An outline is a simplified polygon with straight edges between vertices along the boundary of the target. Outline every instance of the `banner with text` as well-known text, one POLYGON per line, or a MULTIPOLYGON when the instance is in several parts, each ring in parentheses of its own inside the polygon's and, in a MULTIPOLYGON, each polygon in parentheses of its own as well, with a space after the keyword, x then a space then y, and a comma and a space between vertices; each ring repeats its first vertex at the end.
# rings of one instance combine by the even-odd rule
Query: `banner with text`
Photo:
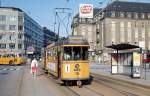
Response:
POLYGON ((91 4, 80 4, 79 9, 79 17, 82 18, 93 18, 93 5, 91 4))

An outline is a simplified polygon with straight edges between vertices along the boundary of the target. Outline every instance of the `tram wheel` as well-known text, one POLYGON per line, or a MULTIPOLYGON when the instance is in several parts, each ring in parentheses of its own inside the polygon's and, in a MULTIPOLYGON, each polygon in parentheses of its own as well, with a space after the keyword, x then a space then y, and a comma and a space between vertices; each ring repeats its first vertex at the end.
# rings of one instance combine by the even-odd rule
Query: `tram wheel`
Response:
POLYGON ((9 62, 10 65, 14 65, 14 63, 11 59, 9 62))
POLYGON ((65 85, 67 86, 71 85, 69 83, 69 81, 65 81, 65 85))
POLYGON ((80 89, 82 87, 82 83, 79 79, 77 82, 77 87, 78 85, 80 89))

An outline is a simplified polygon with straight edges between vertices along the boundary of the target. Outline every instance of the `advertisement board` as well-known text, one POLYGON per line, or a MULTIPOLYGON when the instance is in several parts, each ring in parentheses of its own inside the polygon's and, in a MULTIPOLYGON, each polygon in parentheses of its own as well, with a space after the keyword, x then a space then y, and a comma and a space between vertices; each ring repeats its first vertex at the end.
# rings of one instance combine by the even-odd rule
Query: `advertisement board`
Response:
POLYGON ((79 7, 79 17, 82 18, 93 18, 93 5, 91 4, 80 4, 79 7))
POLYGON ((118 72, 118 66, 117 62, 118 58, 117 54, 112 54, 112 70, 111 68, 112 74, 117 74, 118 72))
POLYGON ((29 54, 33 54, 35 50, 36 49, 32 46, 28 46, 30 47, 27 47, 26 53, 29 54))
POLYGON ((140 71, 140 65, 141 61, 140 54, 135 52, 133 54, 133 70, 132 74, 133 72, 133 77, 140 77, 141 73, 140 75, 141 72, 140 71))
POLYGON ((56 70, 56 64, 51 62, 48 62, 48 66, 47 67, 51 70, 55 72, 56 70))

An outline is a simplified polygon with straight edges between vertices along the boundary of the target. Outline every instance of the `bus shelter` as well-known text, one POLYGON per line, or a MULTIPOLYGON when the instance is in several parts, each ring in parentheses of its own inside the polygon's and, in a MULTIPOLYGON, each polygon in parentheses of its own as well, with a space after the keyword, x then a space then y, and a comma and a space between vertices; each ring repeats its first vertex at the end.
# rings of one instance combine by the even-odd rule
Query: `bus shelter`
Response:
POLYGON ((115 52, 111 53, 111 73, 114 74, 119 74, 128 75, 134 78, 135 77, 136 77, 140 78, 141 76, 140 65, 141 67, 141 55, 139 46, 137 46, 129 44, 115 44, 114 46, 114 44, 110 46, 107 46, 107 48, 111 48, 115 50, 113 51, 115 52))

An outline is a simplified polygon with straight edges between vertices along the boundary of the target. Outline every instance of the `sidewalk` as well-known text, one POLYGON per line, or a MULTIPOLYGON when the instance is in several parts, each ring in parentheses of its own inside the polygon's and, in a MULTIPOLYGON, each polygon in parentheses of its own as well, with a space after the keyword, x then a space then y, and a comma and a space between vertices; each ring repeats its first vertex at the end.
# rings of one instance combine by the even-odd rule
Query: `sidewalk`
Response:
POLYGON ((111 65, 107 65, 95 63, 91 63, 93 64, 90 64, 90 72, 92 73, 101 75, 106 76, 117 79, 127 82, 138 85, 143 86, 149 88, 150 88, 150 69, 147 69, 146 72, 146 79, 145 76, 145 69, 142 69, 141 76, 141 78, 131 78, 130 76, 122 75, 112 75, 111 72, 111 65))
POLYGON ((51 78, 46 77, 41 69, 38 71, 40 72, 38 72, 36 77, 33 77, 31 73, 30 75, 30 66, 28 65, 26 66, 25 66, 23 74, 23 77, 21 82, 20 95, 18 96, 65 96, 59 88, 60 87, 59 84, 56 84, 49 79, 51 78))

